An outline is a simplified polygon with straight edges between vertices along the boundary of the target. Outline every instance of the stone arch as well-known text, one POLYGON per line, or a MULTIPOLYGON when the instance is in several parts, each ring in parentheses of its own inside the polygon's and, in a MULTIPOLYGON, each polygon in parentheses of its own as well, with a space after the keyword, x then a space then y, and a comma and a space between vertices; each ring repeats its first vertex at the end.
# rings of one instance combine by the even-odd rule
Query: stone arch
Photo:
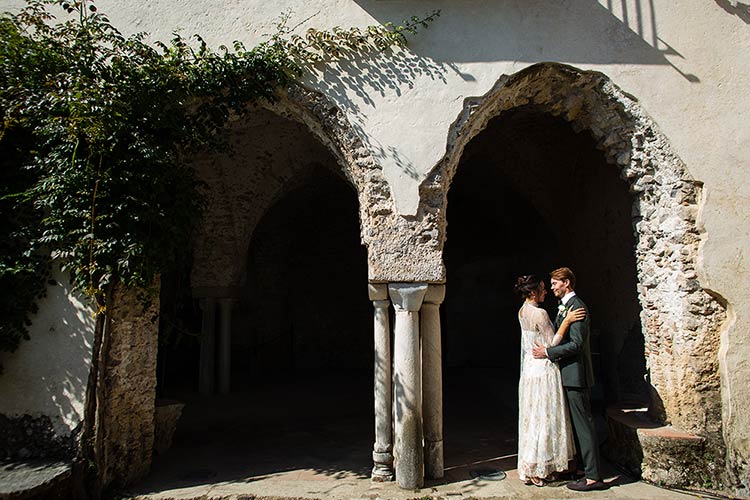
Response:
POLYGON ((298 85, 288 88, 276 103, 265 103, 267 109, 303 124, 336 158, 343 174, 358 193, 361 240, 367 249, 368 263, 368 280, 373 283, 388 282, 440 282, 444 280, 444 270, 432 263, 440 261, 441 242, 436 228, 439 212, 432 209, 423 210, 418 217, 404 217, 398 213, 387 181, 380 166, 372 153, 362 140, 359 131, 350 124, 345 115, 334 103, 323 94, 298 85))
MULTIPOLYGON (((108 310, 106 350, 115 354, 103 358, 99 377, 108 380, 106 387, 100 389, 97 421, 105 422, 95 430, 102 451, 96 458, 102 473, 100 480, 101 485, 130 483, 149 472, 153 450, 154 430, 160 418, 154 411, 155 399, 159 305, 154 301, 146 313, 136 302, 135 297, 124 293, 120 298, 118 289, 117 304, 108 310), (137 363, 121 364, 120 359, 138 359, 137 363)), ((361 239, 365 244, 372 240, 374 213, 394 213, 390 192, 381 170, 339 108, 321 94, 300 86, 293 86, 280 92, 277 102, 257 104, 254 110, 270 119, 286 121, 292 128, 303 131, 318 148, 314 154, 331 154, 340 168, 338 172, 356 192, 359 203, 361 239)), ((212 269, 226 269, 223 273, 210 272, 193 274, 192 287, 215 288, 211 291, 198 292, 221 298, 231 295, 242 278, 242 266, 254 225, 274 201, 299 184, 298 176, 295 182, 278 189, 246 215, 246 221, 234 220, 229 205, 218 211, 213 219, 203 223, 197 235, 198 247, 195 251, 203 262, 210 262, 225 251, 227 259, 213 262, 212 269), (219 229, 229 236, 229 243, 221 248, 210 248, 210 242, 219 229)), ((190 160, 196 168, 209 173, 219 155, 203 155, 190 160)), ((236 120, 229 124, 229 130, 241 137, 243 124, 236 120)), ((232 178, 204 180, 211 182, 232 182, 232 178)), ((316 168, 319 164, 314 158, 308 164, 316 168)), ((154 286, 159 288, 166 280, 160 279, 154 286)), ((287 172, 291 178, 298 172, 287 172)))
MULTIPOLYGON (((233 146, 240 146, 249 129, 282 128, 290 140, 297 140, 296 145, 306 157, 292 159, 275 171, 263 162, 272 158, 257 157, 252 150, 246 151, 245 157, 227 159, 224 164, 233 162, 236 172, 223 172, 214 155, 207 155, 196 160, 195 165, 205 183, 210 186, 230 185, 234 182, 245 183, 234 201, 222 199, 223 193, 209 193, 209 207, 196 240, 196 263, 192 273, 195 287, 203 288, 237 286, 242 280, 242 262, 255 226, 267 209, 277 200, 311 174, 309 167, 326 162, 331 155, 338 166, 337 172, 356 192, 359 205, 360 232, 362 243, 369 248, 380 230, 377 218, 385 213, 393 213, 393 201, 382 170, 339 108, 320 93, 295 85, 281 93, 277 101, 260 103, 246 118, 239 118, 230 123, 230 131, 235 137, 233 146), (253 172, 247 172, 246 163, 255 163, 253 172), (221 263, 221 267, 202 265, 207 262, 221 263), (245 212, 238 210, 238 205, 247 205, 245 212), (250 177, 232 179, 232 175, 241 175, 250 177), (252 193, 253 200, 248 199, 248 193, 252 193)), ((369 261, 375 259, 371 250, 369 261)))
POLYGON ((632 213, 636 247, 638 290, 647 364, 653 389, 650 413, 661 421, 698 435, 721 448, 721 402, 718 363, 721 325, 725 318, 725 301, 716 293, 703 287, 698 279, 699 249, 702 233, 698 218, 702 196, 702 183, 693 179, 662 133, 633 97, 625 93, 601 73, 580 70, 563 64, 544 63, 532 66, 513 75, 502 77, 485 96, 465 100, 464 110, 451 127, 446 155, 420 186, 420 214, 437 212, 440 247, 445 243, 447 193, 465 147, 494 118, 510 110, 529 105, 568 122, 575 131, 588 131, 607 161, 627 184, 633 200, 632 213))

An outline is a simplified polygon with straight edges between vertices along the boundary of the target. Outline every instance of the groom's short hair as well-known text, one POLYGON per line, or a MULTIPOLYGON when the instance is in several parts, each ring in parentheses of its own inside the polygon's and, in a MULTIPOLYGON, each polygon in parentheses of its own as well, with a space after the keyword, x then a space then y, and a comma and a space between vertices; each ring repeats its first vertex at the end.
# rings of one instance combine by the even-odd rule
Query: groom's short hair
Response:
POLYGON ((574 289, 576 284, 576 280, 575 276, 573 272, 570 268, 566 267, 562 267, 551 271, 550 276, 551 278, 559 280, 569 280, 571 289, 574 289))

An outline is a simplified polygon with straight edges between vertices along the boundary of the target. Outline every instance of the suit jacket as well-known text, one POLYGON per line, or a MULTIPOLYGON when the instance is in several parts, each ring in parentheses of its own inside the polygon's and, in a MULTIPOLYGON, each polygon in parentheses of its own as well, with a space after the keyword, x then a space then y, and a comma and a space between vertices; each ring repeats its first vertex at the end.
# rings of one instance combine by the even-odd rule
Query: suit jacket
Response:
MULTIPOLYGON (((593 368, 591 358, 589 338, 590 334, 590 316, 589 311, 584 302, 576 294, 566 303, 565 312, 583 307, 586 311, 586 316, 584 320, 573 323, 570 327, 564 339, 556 346, 547 348, 548 359, 559 364, 562 377, 562 383, 564 387, 588 388, 592 387, 594 383, 593 368)), ((556 330, 562 321, 563 316, 558 313, 555 323, 556 330)))

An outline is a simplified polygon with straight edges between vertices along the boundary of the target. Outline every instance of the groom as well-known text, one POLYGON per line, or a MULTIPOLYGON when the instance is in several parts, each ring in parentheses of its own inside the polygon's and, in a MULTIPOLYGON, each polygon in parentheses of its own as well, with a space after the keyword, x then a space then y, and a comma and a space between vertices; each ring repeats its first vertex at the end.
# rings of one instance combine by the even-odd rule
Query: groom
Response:
POLYGON ((554 327, 558 328, 568 311, 583 307, 586 311, 585 319, 571 324, 568 335, 556 346, 547 347, 537 344, 532 351, 535 358, 547 358, 554 362, 558 362, 561 371, 562 381, 566 394, 579 455, 582 460, 586 476, 567 485, 569 489, 579 491, 597 490, 605 488, 599 468, 599 454, 590 402, 590 390, 594 382, 589 342, 590 322, 589 312, 585 304, 575 293, 575 276, 569 268, 563 267, 551 272, 551 290, 561 303, 554 327))

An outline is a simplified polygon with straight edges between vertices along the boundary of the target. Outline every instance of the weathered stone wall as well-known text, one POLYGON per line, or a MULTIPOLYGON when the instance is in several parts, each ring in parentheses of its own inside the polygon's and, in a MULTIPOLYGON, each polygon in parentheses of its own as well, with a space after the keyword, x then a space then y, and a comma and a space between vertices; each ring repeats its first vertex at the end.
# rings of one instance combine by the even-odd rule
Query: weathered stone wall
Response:
POLYGON ((142 292, 128 291, 117 287, 108 298, 108 303, 99 366, 100 374, 97 391, 97 413, 95 435, 101 444, 96 461, 99 482, 105 486, 109 484, 124 485, 147 474, 150 468, 154 441, 154 425, 157 351, 158 347, 158 295, 148 296, 146 303, 142 292))

